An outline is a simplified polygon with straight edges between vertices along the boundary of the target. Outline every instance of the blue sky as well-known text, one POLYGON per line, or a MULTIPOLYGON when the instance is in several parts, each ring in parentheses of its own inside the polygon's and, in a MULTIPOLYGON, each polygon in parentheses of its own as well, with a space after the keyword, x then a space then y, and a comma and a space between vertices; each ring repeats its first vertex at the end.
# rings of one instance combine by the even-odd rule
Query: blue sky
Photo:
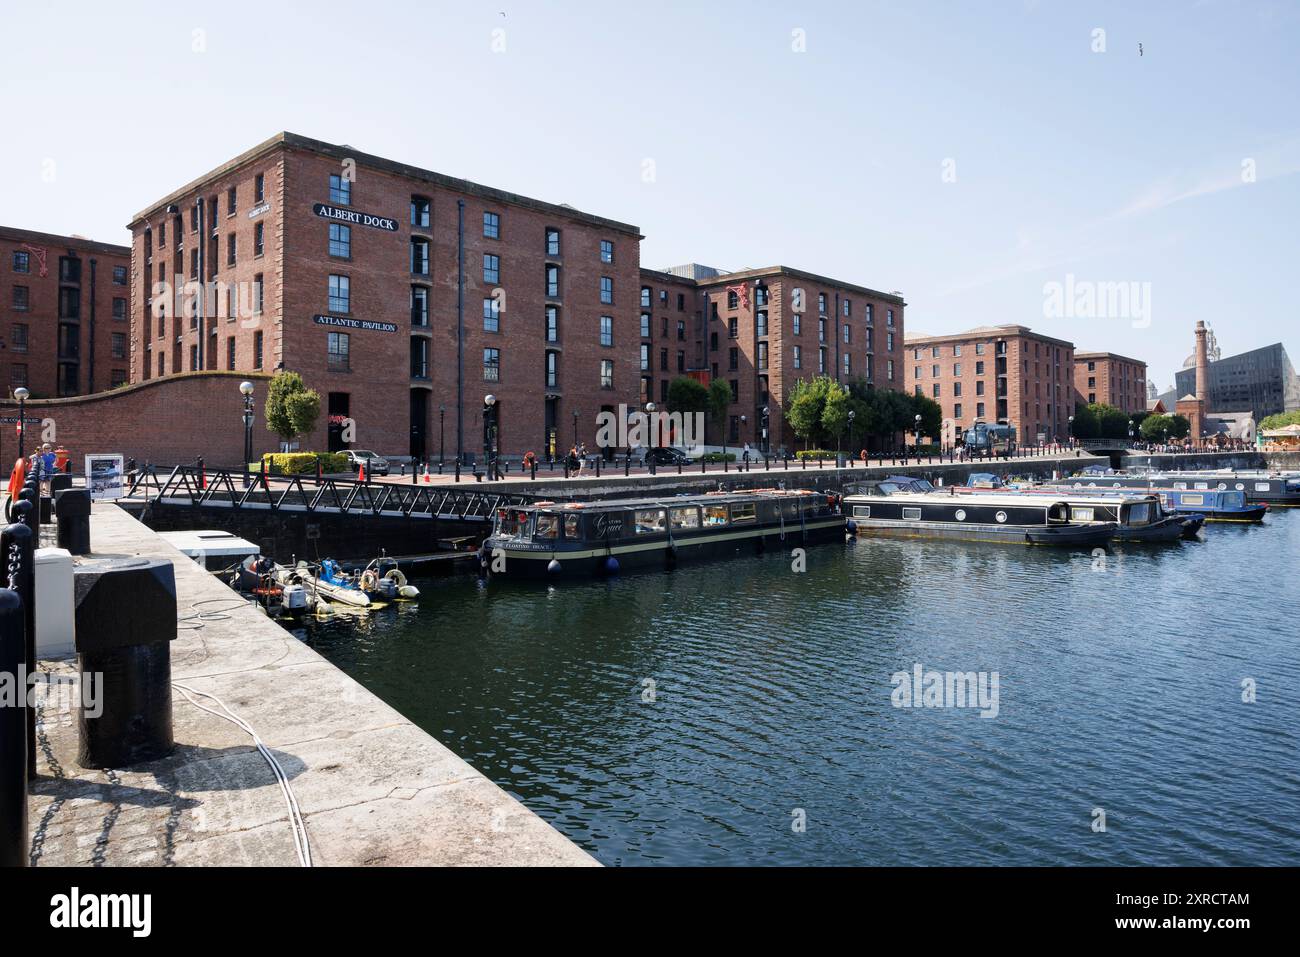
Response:
POLYGON ((781 262, 907 296, 909 332, 938 333, 1013 321, 1074 341, 1080 349, 1108 349, 1145 359, 1162 390, 1190 351, 1195 320, 1211 322, 1225 355, 1281 340, 1300 362, 1293 274, 1300 259, 1300 56, 1300 2, 1102 2, 674 3, 372 3, 12 4, 6 12, 4 102, 9 105, 0 222, 124 243, 128 217, 154 199, 283 128, 637 224, 645 234, 642 264, 659 267, 693 260, 733 269, 781 262), (1077 281, 1150 283, 1150 324, 1126 318, 1047 318, 1043 285, 1068 276, 1077 281))

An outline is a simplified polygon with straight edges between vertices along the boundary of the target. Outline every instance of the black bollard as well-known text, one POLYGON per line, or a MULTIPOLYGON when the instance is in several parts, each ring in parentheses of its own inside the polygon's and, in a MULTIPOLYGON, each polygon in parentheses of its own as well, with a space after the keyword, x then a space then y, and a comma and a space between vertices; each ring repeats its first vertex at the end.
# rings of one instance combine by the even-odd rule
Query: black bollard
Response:
POLYGON ((51 499, 56 499, 59 492, 73 487, 73 480, 71 474, 59 473, 52 476, 50 483, 50 495, 51 499))
MULTIPOLYGON (((15 523, 6 527, 0 535, 0 553, 3 557, 2 583, 17 593, 22 603, 24 627, 24 659, 30 669, 36 662, 35 637, 35 538, 29 525, 24 523, 24 516, 32 507, 30 502, 22 501, 15 506, 15 523)), ((36 776, 35 711, 26 708, 26 761, 28 777, 36 776)), ((25 695, 27 685, 22 688, 25 695)))
POLYGON ((57 546, 67 550, 73 555, 89 555, 91 550, 90 539, 90 518, 92 503, 89 492, 84 489, 66 489, 59 492, 56 498, 57 530, 57 546))
POLYGON ((25 674, 27 665, 23 601, 16 592, 6 588, 0 590, 0 675, 11 675, 14 681, 15 701, 0 703, 0 867, 26 867, 29 860, 27 716, 26 697, 27 682, 17 680, 25 674))
POLYGON ((39 541, 40 527, 40 513, 39 506, 40 496, 39 487, 28 484, 19 493, 19 501, 15 506, 15 515, 23 502, 29 503, 32 507, 24 513, 26 517, 19 519, 30 528, 36 541, 39 541))
POLYGON ((177 608, 174 569, 169 560, 128 558, 87 562, 74 571, 76 649, 83 688, 93 681, 98 715, 88 712, 83 703, 78 709, 79 765, 88 768, 119 768, 161 758, 173 750, 170 644, 177 636, 177 608))

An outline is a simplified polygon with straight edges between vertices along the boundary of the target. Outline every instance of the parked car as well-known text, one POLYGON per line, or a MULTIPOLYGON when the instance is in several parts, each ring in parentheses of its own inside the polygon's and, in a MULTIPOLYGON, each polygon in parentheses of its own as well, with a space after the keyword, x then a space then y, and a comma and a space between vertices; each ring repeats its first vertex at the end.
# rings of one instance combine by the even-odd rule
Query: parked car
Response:
POLYGON ((389 474, 389 464, 387 460, 373 451, 349 449, 344 452, 347 457, 352 470, 359 472, 361 464, 365 463, 367 475, 380 475, 385 476, 389 474))
POLYGON ((688 465, 692 461, 684 450, 674 447, 655 447, 647 450, 644 459, 646 465, 667 466, 688 465))

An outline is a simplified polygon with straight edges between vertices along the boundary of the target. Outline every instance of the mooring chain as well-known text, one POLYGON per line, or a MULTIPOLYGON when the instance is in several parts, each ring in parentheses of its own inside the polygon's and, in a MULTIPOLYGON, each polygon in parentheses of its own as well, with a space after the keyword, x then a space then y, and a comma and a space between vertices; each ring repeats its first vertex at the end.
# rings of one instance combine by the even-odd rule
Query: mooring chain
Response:
POLYGON ((18 591, 18 583, 19 573, 21 566, 21 552, 17 543, 12 543, 9 547, 8 566, 7 565, 8 588, 15 591, 18 591))

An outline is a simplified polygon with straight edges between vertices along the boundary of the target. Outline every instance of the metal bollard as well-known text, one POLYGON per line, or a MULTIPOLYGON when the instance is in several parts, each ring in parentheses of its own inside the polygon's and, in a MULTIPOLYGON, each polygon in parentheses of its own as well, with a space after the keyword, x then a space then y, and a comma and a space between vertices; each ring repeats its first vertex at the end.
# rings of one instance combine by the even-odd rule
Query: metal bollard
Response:
POLYGON ((0 675, 12 675, 17 698, 12 702, 0 702, 0 867, 26 867, 29 860, 28 786, 29 762, 27 735, 27 701, 25 693, 27 689, 24 610, 20 596, 14 590, 0 588, 0 675))
MULTIPOLYGON (((24 630, 24 659, 30 669, 36 662, 35 637, 35 595, 34 591, 35 539, 29 525, 22 523, 21 513, 31 508, 30 502, 19 502, 14 508, 19 521, 6 527, 0 535, 0 553, 3 557, 2 583, 17 593, 22 603, 24 630)), ((36 776, 35 717, 34 710, 26 709, 26 764, 29 777, 36 776)))
POLYGON ((56 501, 57 527, 57 546, 66 550, 73 555, 89 555, 91 550, 90 539, 90 518, 92 502, 89 492, 84 489, 66 489, 59 492, 56 501))
POLYGON ((175 640, 177 607, 174 568, 168 560, 129 558, 84 563, 74 571, 78 665, 82 682, 97 681, 99 715, 93 718, 82 706, 78 712, 79 764, 86 768, 125 767, 166 756, 173 748, 170 642, 175 640))

